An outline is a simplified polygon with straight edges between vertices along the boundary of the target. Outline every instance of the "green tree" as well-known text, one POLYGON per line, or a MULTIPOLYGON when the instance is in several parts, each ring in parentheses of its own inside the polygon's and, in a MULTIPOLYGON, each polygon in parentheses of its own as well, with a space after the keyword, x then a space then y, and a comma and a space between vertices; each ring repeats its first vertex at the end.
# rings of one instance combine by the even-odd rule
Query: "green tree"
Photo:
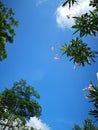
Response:
POLYGON ((0 1, 0 61, 4 60, 7 56, 6 44, 7 42, 12 43, 13 43, 15 34, 15 29, 13 28, 18 26, 18 22, 14 17, 15 13, 13 12, 12 8, 9 8, 5 7, 5 6, 1 1, 1 0, 0 1))
MULTIPOLYGON (((79 38, 73 39, 72 39, 70 44, 66 44, 62 46, 61 47, 62 54, 66 54, 69 58, 70 57, 72 58, 69 60, 73 60, 74 64, 76 63, 83 66, 86 64, 84 63, 90 64, 92 60, 94 63, 95 61, 96 56, 98 53, 97 51, 93 51, 89 46, 88 48, 88 44, 83 42, 80 38, 90 35, 90 36, 94 36, 96 37, 98 33, 98 0, 90 0, 89 6, 95 7, 93 9, 93 11, 89 11, 89 13, 82 14, 81 16, 74 16, 73 19, 75 20, 75 24, 71 27, 76 30, 75 31, 73 34, 79 33, 79 38)), ((84 90, 87 90, 87 93, 86 97, 90 100, 89 101, 93 103, 93 109, 90 109, 89 114, 94 116, 97 121, 98 119, 98 85, 95 85, 91 82, 89 87, 84 90)), ((74 130, 98 130, 98 126, 96 126, 93 124, 91 119, 86 119, 84 122, 84 123, 83 127, 78 126, 80 125, 75 125, 73 129, 74 130)), ((62 7, 69 5, 69 9, 70 8, 76 3, 77 5, 79 2, 79 0, 67 0, 63 3, 62 7)))
MULTIPOLYGON (((63 7, 67 5, 68 3, 69 7, 69 8, 75 4, 76 2, 78 5, 79 0, 66 0, 62 5, 63 7)), ((98 0, 90 0, 90 2, 89 6, 92 6, 98 8, 98 0)))
POLYGON ((86 90, 87 92, 86 97, 90 100, 88 101, 93 103, 93 107, 94 108, 90 109, 89 114, 94 116, 94 117, 98 122, 98 85, 94 85, 91 81, 90 84, 90 85, 86 90))
POLYGON ((93 13, 91 10, 89 14, 87 13, 83 14, 79 17, 73 17, 75 20, 75 25, 74 25, 71 27, 77 30, 75 31, 74 34, 78 32, 80 32, 80 37, 87 36, 88 35, 92 35, 96 36, 98 32, 98 14, 96 13, 97 9, 96 12, 94 9, 93 13))
MULTIPOLYGON (((98 85, 95 85, 90 81, 89 87, 83 89, 87 92, 86 95, 85 95, 87 99, 88 97, 90 104, 92 101, 93 105, 93 109, 90 109, 89 114, 92 115, 93 115, 93 116, 96 120, 97 122, 98 120, 98 85)), ((98 126, 94 125, 94 124, 91 119, 86 119, 84 122, 84 123, 83 127, 78 126, 80 125, 75 124, 73 130, 98 130, 98 126)))
POLYGON ((64 7, 65 6, 68 4, 69 4, 69 9, 73 4, 74 6, 74 3, 78 2, 75 0, 66 0, 63 4, 62 6, 64 7))
POLYGON ((61 45, 61 50, 64 56, 65 53, 67 56, 67 57, 71 57, 70 61, 71 60, 73 60, 73 62, 83 66, 86 64, 84 63, 91 64, 91 61, 95 62, 95 60, 94 60, 96 56, 96 55, 98 52, 92 51, 90 47, 87 47, 87 44, 82 41, 81 39, 77 38, 76 39, 72 39, 72 40, 68 46, 66 45, 68 44, 66 44, 62 46, 61 45))
MULTIPOLYGON (((88 44, 83 42, 84 41, 80 40, 80 36, 82 38, 84 36, 90 35, 92 36, 96 36, 98 33, 98 0, 90 0, 90 2, 89 6, 90 6, 94 7, 93 11, 89 11, 89 13, 81 14, 83 15, 76 17, 78 16, 73 17, 75 21, 75 25, 74 25, 71 27, 75 29, 75 32, 72 34, 77 34, 75 33, 79 32, 79 38, 76 38, 74 41, 73 38, 70 45, 69 43, 68 47, 66 44, 61 47, 61 50, 63 54, 67 54, 66 55, 71 57, 71 58, 74 62, 75 63, 80 63, 78 64, 84 66, 86 62, 88 64, 90 64, 92 60, 93 61, 95 62, 96 54, 97 56, 98 52, 96 51, 92 51, 90 47, 87 47, 88 44)), ((62 6, 64 7, 65 6, 68 4, 70 9, 72 5, 73 6, 76 2, 78 5, 79 0, 68 0, 64 2, 62 6)))
POLYGON ((37 98, 38 100, 40 97, 40 96, 36 90, 32 86, 28 85, 27 84, 25 80, 19 80, 21 81, 17 82, 14 83, 12 88, 10 89, 5 89, 0 95, 0 124, 3 128, 3 130, 7 127, 10 128, 21 127, 19 126, 24 125, 26 124, 26 120, 29 120, 31 116, 32 117, 37 116, 38 118, 41 114, 41 107, 35 99, 37 98))
POLYGON ((75 124, 73 130, 98 130, 98 126, 95 126, 92 121, 91 119, 86 119, 84 122, 84 124, 81 128, 79 125, 75 124))

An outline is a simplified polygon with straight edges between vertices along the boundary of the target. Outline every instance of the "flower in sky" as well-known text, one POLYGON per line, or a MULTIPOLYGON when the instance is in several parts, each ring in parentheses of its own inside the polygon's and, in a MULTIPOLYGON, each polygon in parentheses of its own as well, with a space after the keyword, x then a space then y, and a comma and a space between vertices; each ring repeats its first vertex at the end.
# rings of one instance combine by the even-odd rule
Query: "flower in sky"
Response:
POLYGON ((51 50, 52 51, 56 50, 55 49, 52 45, 51 50))
POLYGON ((93 87, 93 85, 91 83, 88 88, 89 91, 96 91, 93 87))
POLYGON ((76 68, 81 64, 76 62, 75 61, 74 70, 78 69, 76 68))
POLYGON ((96 74, 98 80, 98 71, 96 74))
POLYGON ((55 60, 59 60, 59 58, 58 54, 55 54, 54 58, 55 60))
MULTIPOLYGON (((84 88, 83 91, 96 91, 94 88, 92 83, 90 83, 88 87, 84 88)), ((84 96, 87 100, 88 97, 88 94, 84 94, 84 96)))
POLYGON ((84 95, 84 96, 87 100, 88 96, 85 94, 84 95))
MULTIPOLYGON (((59 55, 57 54, 55 54, 54 59, 54 60, 58 60, 59 59, 59 55)), ((54 51, 55 49, 53 45, 51 48, 51 51, 54 51)))
POLYGON ((83 89, 84 92, 86 90, 91 91, 97 91, 93 88, 93 84, 90 83, 88 87, 83 89))

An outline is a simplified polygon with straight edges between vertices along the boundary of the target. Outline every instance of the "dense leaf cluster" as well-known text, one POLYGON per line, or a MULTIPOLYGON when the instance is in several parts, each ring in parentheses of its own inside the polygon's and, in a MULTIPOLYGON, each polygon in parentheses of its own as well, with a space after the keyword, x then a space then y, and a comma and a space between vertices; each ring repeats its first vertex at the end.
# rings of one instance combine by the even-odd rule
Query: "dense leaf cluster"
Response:
POLYGON ((63 7, 67 5, 68 4, 69 4, 69 8, 73 5, 75 5, 73 4, 77 2, 77 0, 66 0, 62 5, 63 7))
MULTIPOLYGON (((67 46, 66 44, 61 47, 62 49, 61 48, 62 53, 68 55, 66 56, 71 57, 71 61, 72 59, 75 64, 75 62, 81 64, 79 65, 85 66, 85 63, 90 64, 91 64, 91 61, 95 62, 95 58, 98 53, 97 51, 92 51, 92 49, 86 45, 89 45, 85 43, 80 39, 81 38, 84 36, 88 36, 89 35, 93 36, 97 36, 98 32, 98 0, 90 0, 90 2, 89 6, 93 6, 94 8, 94 10, 93 11, 89 11, 89 13, 82 14, 81 16, 77 16, 73 17, 75 21, 75 25, 72 26, 72 28, 76 30, 75 31, 73 34, 79 33, 79 38, 75 38, 77 39, 76 40, 72 39, 71 44, 70 44, 67 46)), ((79 1, 77 0, 68 0, 64 2, 62 6, 64 7, 65 6, 68 4, 69 6, 70 9, 72 5, 73 6, 76 2, 78 4, 79 1)))
POLYGON ((26 125, 24 124, 27 122, 25 121, 30 119, 30 117, 35 117, 33 116, 39 117, 41 114, 41 107, 36 100, 36 98, 40 99, 40 95, 35 90, 32 86, 28 85, 27 85, 25 80, 20 80, 19 82, 15 82, 12 88, 10 89, 5 89, 0 95, 0 119, 2 123, 0 125, 7 126, 7 125, 12 126, 13 126, 11 122, 11 125, 9 125, 10 120, 15 122, 16 120, 16 124, 19 125, 19 123, 17 123, 17 121, 21 123, 22 125, 26 125))
POLYGON ((87 96, 89 99, 91 103, 92 101, 94 108, 89 111, 89 114, 94 116, 97 121, 98 121, 98 85, 96 85, 92 84, 92 88, 93 87, 95 91, 89 90, 88 89, 88 94, 87 96))
POLYGON ((98 127, 94 125, 91 119, 86 119, 84 122, 84 124, 81 128, 79 125, 75 124, 73 130, 98 130, 98 127))
POLYGON ((61 49, 62 53, 67 55, 67 57, 71 57, 70 61, 71 60, 73 60, 74 63, 77 63, 83 66, 86 64, 84 63, 91 64, 91 61, 95 62, 94 57, 95 59, 95 52, 92 51, 91 48, 87 47, 87 44, 82 41, 81 39, 77 38, 76 39, 72 39, 72 40, 69 45, 66 44, 62 46, 61 45, 61 49))
MULTIPOLYGON (((76 2, 78 5, 79 1, 80 0, 66 0, 62 5, 63 7, 67 5, 68 3, 69 7, 70 9, 72 5, 73 6, 76 2)), ((98 8, 98 0, 89 0, 90 2, 89 6, 92 6, 98 8)))
POLYGON ((90 14, 87 13, 83 14, 79 17, 73 17, 75 20, 75 25, 74 25, 71 27, 76 29, 76 32, 75 30, 74 34, 78 32, 80 32, 80 37, 87 36, 88 35, 92 35, 96 36, 96 35, 98 32, 98 14, 94 13, 90 11, 90 14))
POLYGON ((13 43, 15 34, 14 26, 15 27, 16 27, 18 26, 18 22, 19 21, 15 20, 14 16, 15 14, 12 10, 11 8, 4 7, 6 6, 0 1, 0 61, 1 61, 7 57, 6 42, 13 43))
MULTIPOLYGON (((69 58, 70 57, 72 58, 69 60, 73 60, 73 62, 83 66, 86 64, 84 63, 91 64, 91 61, 95 62, 95 58, 98 53, 97 51, 93 51, 89 46, 88 48, 88 44, 84 43, 80 38, 90 35, 91 36, 97 36, 98 32, 98 0, 90 0, 89 6, 92 6, 94 8, 93 11, 89 11, 89 13, 82 14, 81 16, 77 16, 73 17, 75 21, 75 25, 72 26, 72 28, 76 30, 75 31, 73 34, 79 33, 79 38, 73 39, 72 39, 70 44, 66 44, 62 46, 61 47, 62 54, 66 54, 69 58)), ((87 93, 86 98, 88 98, 91 103, 92 101, 93 105, 93 109, 90 109, 89 114, 92 115, 98 122, 98 85, 95 85, 91 82, 89 87, 87 89, 86 87, 87 93)), ((92 121, 91 119, 86 119, 84 122, 83 128, 78 125, 74 125, 74 126, 73 130, 98 130, 98 126, 95 126, 92 121)), ((68 4, 70 9, 76 2, 78 5, 79 0, 66 0, 63 4, 62 6, 64 7, 65 6, 68 4)))

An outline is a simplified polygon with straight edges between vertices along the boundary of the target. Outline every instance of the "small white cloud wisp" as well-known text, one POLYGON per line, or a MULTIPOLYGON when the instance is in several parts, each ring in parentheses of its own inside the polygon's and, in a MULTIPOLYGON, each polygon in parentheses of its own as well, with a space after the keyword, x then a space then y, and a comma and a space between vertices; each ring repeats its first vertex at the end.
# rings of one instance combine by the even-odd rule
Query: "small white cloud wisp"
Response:
POLYGON ((27 126, 30 126, 39 130, 39 129, 44 130, 50 130, 49 126, 45 123, 41 122, 43 121, 41 120, 36 117, 31 117, 29 121, 28 123, 27 121, 27 126))
POLYGON ((75 4, 69 9, 69 7, 67 4, 65 7, 59 6, 56 11, 56 21, 59 27, 64 28, 68 27, 67 28, 73 27, 72 26, 74 23, 74 19, 72 17, 76 16, 80 16, 80 15, 85 13, 88 12, 90 11, 88 10, 93 10, 93 7, 89 6, 89 2, 91 1, 88 0, 79 0, 79 2, 75 4))
POLYGON ((40 5, 45 2, 49 0, 36 0, 37 7, 39 5, 40 5))

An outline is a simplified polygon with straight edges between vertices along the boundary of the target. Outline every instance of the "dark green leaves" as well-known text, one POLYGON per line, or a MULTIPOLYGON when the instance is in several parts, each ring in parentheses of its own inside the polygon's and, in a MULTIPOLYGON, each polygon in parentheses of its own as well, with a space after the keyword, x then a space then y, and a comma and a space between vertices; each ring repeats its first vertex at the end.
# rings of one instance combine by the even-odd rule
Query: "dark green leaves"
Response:
POLYGON ((2 37, 0 37, 0 42, 1 40, 0 47, 0 61, 1 61, 7 57, 7 53, 5 49, 5 47, 4 38, 2 37))
POLYGON ((81 128, 79 125, 74 125, 74 126, 73 130, 98 130, 98 127, 94 125, 91 119, 86 119, 85 121, 84 119, 84 124, 81 128))
POLYGON ((98 29, 98 15, 95 13, 90 11, 90 14, 87 13, 83 14, 79 17, 73 17, 75 20, 75 25, 74 25, 71 27, 76 29, 76 32, 75 30, 74 34, 78 32, 80 32, 80 37, 87 36, 88 35, 92 35, 96 36, 98 29))
POLYGON ((76 124, 75 124, 73 129, 71 130, 81 130, 80 126, 76 124))
POLYGON ((13 43, 14 41, 14 36, 16 35, 15 32, 14 27, 17 27, 18 26, 18 22, 19 21, 15 20, 14 16, 15 14, 12 10, 11 8, 7 8, 3 5, 1 1, 0 2, 0 61, 4 60, 7 56, 7 53, 5 44, 6 42, 13 43))
POLYGON ((90 4, 88 5, 98 8, 98 0, 90 0, 90 4))
POLYGON ((36 90, 32 86, 28 85, 27 84, 25 80, 20 80, 19 82, 15 82, 12 88, 10 89, 5 89, 0 95, 0 118, 1 122, 2 120, 6 121, 6 118, 9 122, 9 117, 13 117, 14 119, 14 117, 19 119, 21 123, 25 121, 30 119, 30 117, 35 117, 33 116, 39 117, 41 114, 41 107, 36 100, 36 98, 40 98, 40 96, 36 90))
MULTIPOLYGON (((76 65, 80 65, 85 66, 85 63, 90 64, 92 63, 90 62, 95 62, 96 54, 97 56, 98 52, 90 50, 92 49, 86 46, 88 45, 84 43, 79 39, 82 37, 90 35, 91 36, 97 36, 98 32, 98 0, 90 0, 90 2, 89 6, 90 6, 94 7, 93 11, 89 11, 89 13, 82 14, 81 16, 75 16, 73 17, 75 21, 75 24, 71 27, 75 30, 73 34, 79 33, 79 38, 76 38, 76 40, 72 39, 71 43, 68 45, 64 44, 66 45, 61 46, 61 48, 62 54, 66 54, 66 56, 71 57, 70 60, 74 60, 73 61, 76 65)), ((65 7, 63 6, 69 5, 69 8, 75 4, 73 3, 79 4, 79 1, 75 0, 66 0, 63 4, 62 6, 65 7)))
POLYGON ((66 57, 71 57, 70 61, 71 60, 73 60, 74 63, 78 63, 83 66, 86 64, 84 63, 91 64, 91 60, 92 61, 94 62, 95 54, 92 50, 91 52, 91 48, 87 47, 87 44, 82 41, 81 39, 77 38, 76 39, 72 39, 72 40, 68 46, 66 45, 68 44, 66 44, 62 46, 61 47, 62 54, 66 54, 68 56, 66 57))
POLYGON ((75 0, 66 0, 63 4, 62 6, 64 7, 65 6, 68 4, 69 4, 69 8, 76 2, 78 1, 75 0))
POLYGON ((93 107, 94 108, 90 109, 89 114, 92 115, 93 115, 93 118, 94 116, 97 121, 98 119, 98 85, 94 85, 91 81, 89 88, 88 86, 87 91, 86 97, 87 96, 89 100, 89 102, 93 103, 93 107))

